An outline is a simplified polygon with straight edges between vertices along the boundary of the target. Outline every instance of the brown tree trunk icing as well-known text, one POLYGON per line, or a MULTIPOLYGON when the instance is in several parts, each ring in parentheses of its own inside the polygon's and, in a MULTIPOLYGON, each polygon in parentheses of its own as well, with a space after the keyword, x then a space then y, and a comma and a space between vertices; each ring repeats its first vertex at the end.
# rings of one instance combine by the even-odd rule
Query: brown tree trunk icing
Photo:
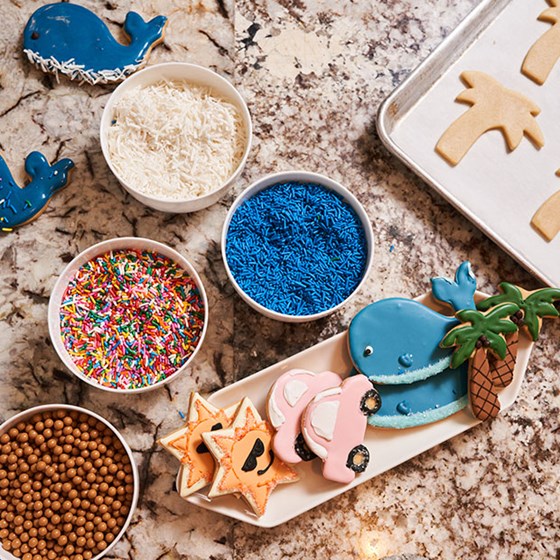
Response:
POLYGON ((490 378, 490 365, 485 347, 481 347, 476 350, 474 356, 470 359, 469 366, 469 398, 473 414, 480 420, 484 421, 497 416, 500 410, 500 404, 492 382, 490 378))
POLYGON ((505 357, 502 361, 500 358, 490 357, 490 379, 495 387, 508 387, 512 381, 515 367, 518 350, 519 332, 515 331, 506 335, 505 339, 507 346, 507 352, 505 357))
POLYGON ((540 85, 544 83, 548 77, 552 69, 560 57, 560 26, 557 22, 535 42, 529 50, 523 62, 522 71, 525 75, 540 85))

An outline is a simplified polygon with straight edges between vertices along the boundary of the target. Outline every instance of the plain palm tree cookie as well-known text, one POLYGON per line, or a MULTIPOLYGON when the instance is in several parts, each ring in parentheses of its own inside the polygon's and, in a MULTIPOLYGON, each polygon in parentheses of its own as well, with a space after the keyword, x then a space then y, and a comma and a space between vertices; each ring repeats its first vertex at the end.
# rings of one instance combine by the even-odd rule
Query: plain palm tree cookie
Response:
POLYGON ((540 112, 540 108, 529 99, 518 92, 507 88, 489 75, 479 71, 465 71, 460 75, 461 80, 469 87, 457 96, 456 101, 472 106, 450 125, 440 138, 435 149, 448 163, 454 166, 459 163, 480 136, 491 130, 501 130, 509 150, 515 150, 525 135, 539 150, 544 144, 544 136, 535 118, 540 112))

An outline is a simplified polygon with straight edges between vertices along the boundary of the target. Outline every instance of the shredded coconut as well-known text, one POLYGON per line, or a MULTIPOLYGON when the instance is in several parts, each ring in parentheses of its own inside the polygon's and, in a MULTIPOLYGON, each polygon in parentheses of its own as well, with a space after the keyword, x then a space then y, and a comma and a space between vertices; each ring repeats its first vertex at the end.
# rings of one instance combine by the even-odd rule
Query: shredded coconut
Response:
POLYGON ((134 65, 127 65, 122 68, 112 69, 107 69, 96 71, 89 69, 86 70, 84 65, 76 64, 74 58, 67 61, 58 61, 55 57, 43 58, 37 53, 29 49, 23 49, 31 63, 44 72, 54 73, 58 83, 59 79, 59 73, 66 75, 72 80, 79 80, 94 85, 98 83, 110 83, 122 81, 129 75, 141 68, 146 63, 144 62, 134 65))
POLYGON ((192 199, 208 194, 222 186, 236 170, 243 156, 246 143, 246 132, 238 109, 232 104, 214 95, 210 89, 194 85, 184 81, 162 81, 148 86, 135 88, 124 94, 114 107, 113 122, 108 133, 108 145, 111 162, 122 180, 143 194, 174 200, 192 199))

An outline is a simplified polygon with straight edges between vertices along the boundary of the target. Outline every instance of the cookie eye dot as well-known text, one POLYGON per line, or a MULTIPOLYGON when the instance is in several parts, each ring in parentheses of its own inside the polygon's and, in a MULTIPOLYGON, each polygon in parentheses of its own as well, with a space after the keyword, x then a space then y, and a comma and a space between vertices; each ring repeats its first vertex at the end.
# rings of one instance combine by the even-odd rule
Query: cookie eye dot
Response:
POLYGON ((34 40, 39 38, 39 33, 35 31, 31 33, 31 39, 35 39, 34 40))
POLYGON ((368 345, 368 346, 365 347, 363 354, 366 358, 367 357, 373 354, 373 347, 368 345))

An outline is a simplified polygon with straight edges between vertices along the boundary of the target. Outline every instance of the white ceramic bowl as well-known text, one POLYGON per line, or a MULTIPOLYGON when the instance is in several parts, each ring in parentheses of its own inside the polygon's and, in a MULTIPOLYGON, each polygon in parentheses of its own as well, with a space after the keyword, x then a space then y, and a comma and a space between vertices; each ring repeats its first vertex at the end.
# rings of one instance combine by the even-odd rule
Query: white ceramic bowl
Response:
POLYGON ((374 251, 374 236, 370 221, 363 207, 354 195, 339 183, 325 176, 310 172, 294 170, 267 175, 256 181, 238 196, 231 207, 226 217, 222 231, 221 244, 222 257, 228 277, 241 298, 252 307, 267 317, 284 322, 297 323, 312 321, 322 318, 338 310, 358 292, 366 280, 373 261, 374 251), (344 199, 354 210, 362 223, 367 243, 368 251, 364 274, 360 282, 353 292, 344 300, 332 308, 311 315, 291 315, 283 314, 267 308, 258 303, 244 292, 235 279, 227 262, 226 247, 227 235, 232 216, 243 202, 257 193, 274 184, 286 182, 297 182, 319 184, 341 195, 344 199))
POLYGON ((48 315, 49 332, 54 347, 59 356, 69 370, 80 379, 92 386, 107 391, 117 393, 140 393, 158 388, 175 379, 186 371, 198 352, 203 343, 207 329, 208 319, 208 303, 206 293, 200 277, 189 261, 176 251, 164 244, 146 238, 124 237, 109 240, 99 243, 85 250, 72 260, 62 272, 54 286, 49 300, 48 315), (120 389, 103 386, 87 376, 78 368, 65 348, 61 335, 59 310, 68 284, 80 267, 92 259, 109 251, 121 249, 147 250, 159 253, 175 262, 193 278, 197 286, 204 305, 204 323, 199 342, 192 353, 181 368, 164 380, 149 386, 135 389, 120 389))
MULTIPOLYGON (((4 422, 0 427, 0 436, 8 431, 22 421, 27 421, 36 414, 52 410, 58 410, 62 409, 84 413, 93 417, 107 426, 118 438, 126 452, 131 464, 133 477, 133 496, 129 513, 121 530, 113 541, 107 548, 103 551, 91 559, 94 560, 99 560, 111 551, 118 541, 122 538, 132 519, 138 502, 140 485, 138 469, 134 461, 132 451, 122 436, 112 424, 96 413, 81 407, 65 404, 49 404, 34 407, 21 412, 4 422)), ((3 560, 20 560, 2 548, 0 543, 0 557, 3 560)))
POLYGON ((206 68, 194 64, 174 62, 153 65, 131 75, 116 88, 108 100, 102 115, 100 129, 100 139, 102 151, 108 166, 126 191, 139 201, 148 206, 161 211, 175 213, 184 213, 193 212, 207 207, 215 203, 224 195, 241 173, 245 165, 252 143, 252 122, 246 103, 231 83, 216 73, 206 68), (246 130, 246 144, 242 159, 234 172, 227 181, 214 191, 206 195, 192 199, 177 200, 147 195, 135 189, 135 185, 127 184, 118 174, 111 161, 108 146, 108 133, 113 117, 113 109, 124 93, 135 87, 140 87, 155 83, 162 80, 169 80, 186 81, 196 85, 209 87, 216 94, 235 105, 239 111, 246 130))

